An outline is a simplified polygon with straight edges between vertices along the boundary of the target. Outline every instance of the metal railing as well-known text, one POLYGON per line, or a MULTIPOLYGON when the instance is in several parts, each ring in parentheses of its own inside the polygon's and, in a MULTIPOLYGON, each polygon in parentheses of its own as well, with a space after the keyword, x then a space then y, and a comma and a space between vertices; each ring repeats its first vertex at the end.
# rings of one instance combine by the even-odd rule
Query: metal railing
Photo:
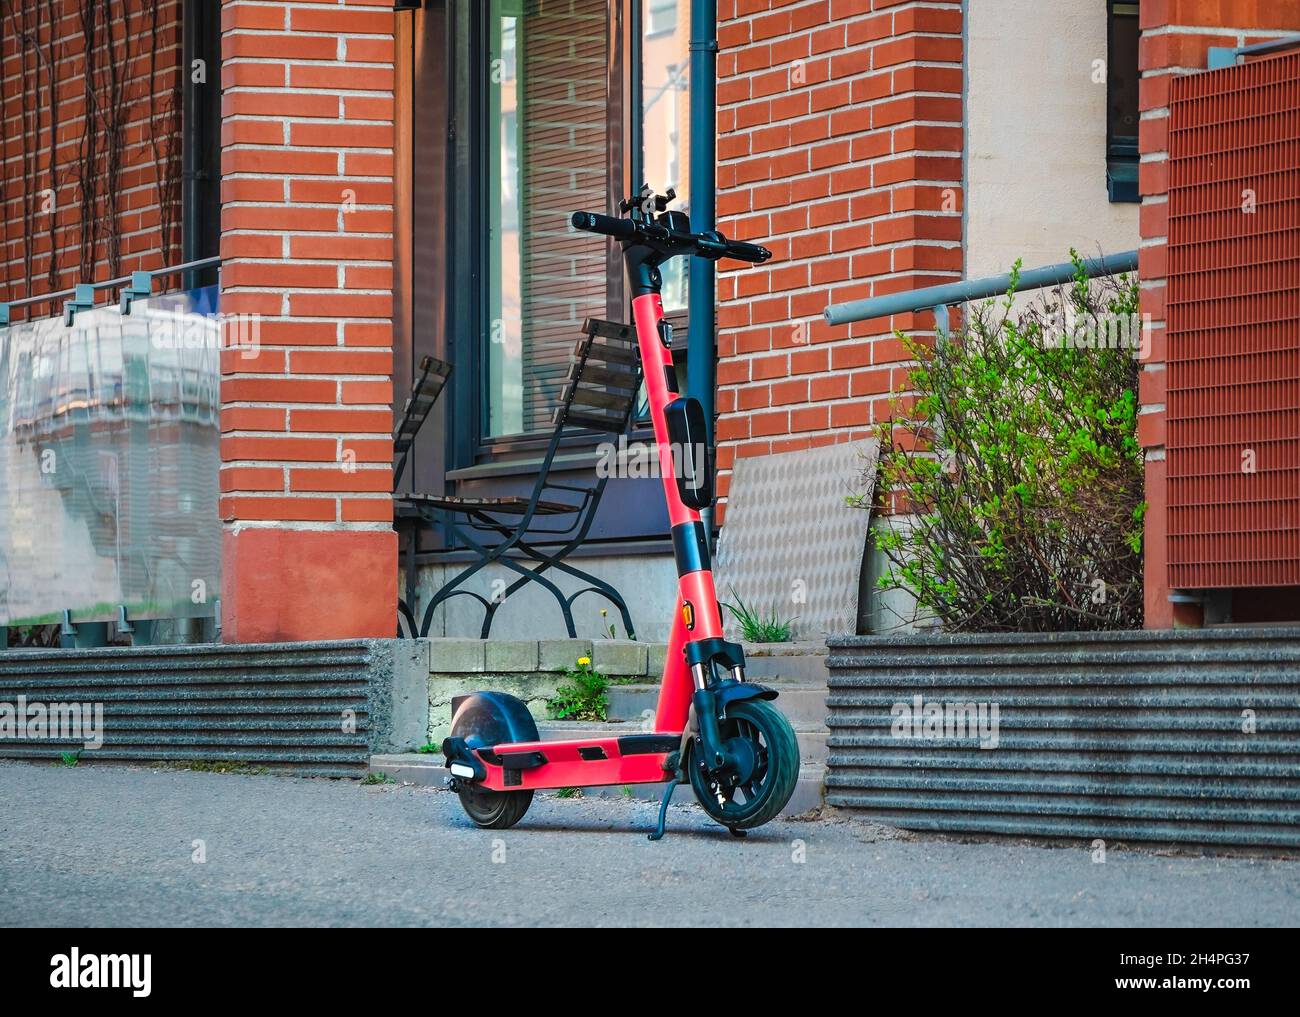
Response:
POLYGON ((148 298, 153 292, 153 281, 158 278, 220 266, 220 257, 210 257, 150 271, 135 271, 127 276, 94 283, 80 283, 70 289, 35 295, 0 303, 0 328, 11 324, 11 309, 65 301, 63 311, 65 324, 71 325, 77 312, 91 309, 95 303, 96 294, 105 290, 120 289, 120 309, 123 314, 130 314, 130 304, 135 300, 148 298))
MULTIPOLYGON (((1005 294, 1012 288, 1013 278, 1011 272, 1000 275, 961 281, 832 305, 825 308, 824 317, 829 324, 840 325, 922 310, 933 310, 936 317, 936 329, 948 332, 948 306, 1005 294)), ((1074 262, 1065 262, 1021 272, 1015 281, 1016 292, 1039 289, 1070 282, 1076 278, 1078 270, 1074 262)), ((1083 260, 1083 268, 1089 279, 1136 271, 1138 264, 1138 252, 1135 250, 1083 260)))
POLYGON ((1300 47, 1300 35, 1294 35, 1255 44, 1233 48, 1225 47, 1209 47, 1207 55, 1207 66, 1210 71, 1235 66, 1240 59, 1277 53, 1300 47))

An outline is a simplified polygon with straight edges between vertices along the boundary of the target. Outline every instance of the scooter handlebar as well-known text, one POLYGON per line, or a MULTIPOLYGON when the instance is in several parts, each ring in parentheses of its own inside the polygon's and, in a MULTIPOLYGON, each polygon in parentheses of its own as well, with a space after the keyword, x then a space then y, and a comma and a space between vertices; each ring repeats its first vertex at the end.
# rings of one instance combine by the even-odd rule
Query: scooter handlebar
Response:
POLYGON ((675 232, 660 224, 639 224, 629 219, 582 211, 578 211, 571 214, 571 223, 575 229, 607 236, 622 241, 641 239, 677 245, 681 254, 691 250, 703 257, 715 260, 727 258, 753 263, 762 263, 771 258, 771 252, 764 247, 739 241, 732 241, 716 231, 696 234, 675 232))
POLYGON ((772 255, 770 250, 762 246, 736 241, 728 241, 725 256, 733 259, 757 264, 762 263, 770 259, 772 255))
POLYGON ((622 240, 632 239, 637 231, 636 224, 629 220, 585 211, 575 211, 570 218, 574 229, 600 234, 622 240))

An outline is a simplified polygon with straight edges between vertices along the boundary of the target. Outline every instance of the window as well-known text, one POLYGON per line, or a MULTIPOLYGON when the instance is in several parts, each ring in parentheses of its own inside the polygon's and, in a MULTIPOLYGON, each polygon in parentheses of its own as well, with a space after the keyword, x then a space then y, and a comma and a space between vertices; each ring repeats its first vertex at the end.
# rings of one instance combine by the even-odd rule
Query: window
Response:
POLYGON ((1111 202, 1137 202, 1141 199, 1138 192, 1139 60, 1139 3, 1108 0, 1107 125, 1107 183, 1111 202))
MULTIPOLYGON (((471 146, 471 159, 477 161, 481 227, 469 226, 481 239, 482 291, 477 320, 479 371, 464 373, 479 387, 479 443, 484 449, 548 431, 583 319, 621 314, 622 274, 606 239, 574 231, 567 220, 574 209, 610 210, 611 202, 645 181, 660 194, 670 187, 678 193, 677 206, 689 210, 688 0, 644 0, 633 6, 606 0, 568 0, 561 4, 539 4, 530 0, 487 0, 476 34, 487 60, 470 58, 470 70, 482 95, 476 118, 482 138, 471 146), (632 142, 632 166, 621 165, 623 140, 639 130, 632 142)), ((687 263, 680 259, 665 268, 664 301, 668 311, 684 312, 687 299, 687 263)))
POLYGON ((554 5, 512 0, 489 0, 487 20, 486 113, 486 326, 482 349, 486 372, 484 438, 495 439, 546 430, 561 390, 573 345, 585 318, 606 316, 607 277, 604 239, 572 230, 567 220, 574 209, 606 208, 606 166, 610 151, 606 114, 608 29, 607 0, 578 0, 554 5))
MULTIPOLYGON (((645 0, 645 14, 644 19, 645 33, 647 37, 675 31, 679 23, 678 12, 679 0, 645 0)), ((689 3, 689 0, 681 0, 681 2, 689 3)))
MULTIPOLYGON (((643 182, 648 183, 656 193, 665 193, 669 187, 677 192, 677 206, 689 212, 688 150, 689 146, 689 102, 688 97, 689 65, 689 0, 642 0, 643 28, 640 84, 643 182)), ((666 311, 686 309, 687 260, 678 258, 664 265, 663 301, 666 311)))
MULTIPOLYGON (((185 0, 182 11, 182 57, 185 70, 182 76, 184 136, 181 173, 187 184, 180 188, 182 241, 179 261, 186 262, 217 256, 219 252, 220 225, 221 77, 221 16, 217 6, 194 0, 185 0), (207 71, 203 81, 197 82, 188 70, 201 60, 207 71)), ((187 272, 180 281, 186 290, 213 284, 217 281, 216 268, 187 272)), ((164 238, 164 262, 174 264, 174 258, 164 238)))

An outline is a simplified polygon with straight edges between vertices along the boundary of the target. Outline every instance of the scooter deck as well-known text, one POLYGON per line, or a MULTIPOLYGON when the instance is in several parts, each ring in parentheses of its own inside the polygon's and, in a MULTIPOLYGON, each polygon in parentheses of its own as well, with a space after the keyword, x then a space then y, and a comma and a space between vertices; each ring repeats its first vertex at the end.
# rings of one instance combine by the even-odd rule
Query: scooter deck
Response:
POLYGON ((668 760, 679 749, 681 733, 661 732, 607 736, 568 740, 505 743, 474 751, 488 773, 481 786, 502 791, 665 782, 674 778, 675 765, 668 760))

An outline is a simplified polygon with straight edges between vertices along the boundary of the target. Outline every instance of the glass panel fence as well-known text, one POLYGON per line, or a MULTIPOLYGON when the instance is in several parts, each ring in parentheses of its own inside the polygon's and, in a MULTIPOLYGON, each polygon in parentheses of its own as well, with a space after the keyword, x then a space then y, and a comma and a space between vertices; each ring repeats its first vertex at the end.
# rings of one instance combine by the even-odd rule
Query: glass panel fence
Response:
POLYGON ((131 619, 210 617, 220 588, 219 455, 220 332, 214 287, 134 301, 128 316, 111 306, 78 313, 71 328, 58 317, 0 327, 0 626, 51 624, 69 610, 74 622, 114 621, 123 605, 131 619))

